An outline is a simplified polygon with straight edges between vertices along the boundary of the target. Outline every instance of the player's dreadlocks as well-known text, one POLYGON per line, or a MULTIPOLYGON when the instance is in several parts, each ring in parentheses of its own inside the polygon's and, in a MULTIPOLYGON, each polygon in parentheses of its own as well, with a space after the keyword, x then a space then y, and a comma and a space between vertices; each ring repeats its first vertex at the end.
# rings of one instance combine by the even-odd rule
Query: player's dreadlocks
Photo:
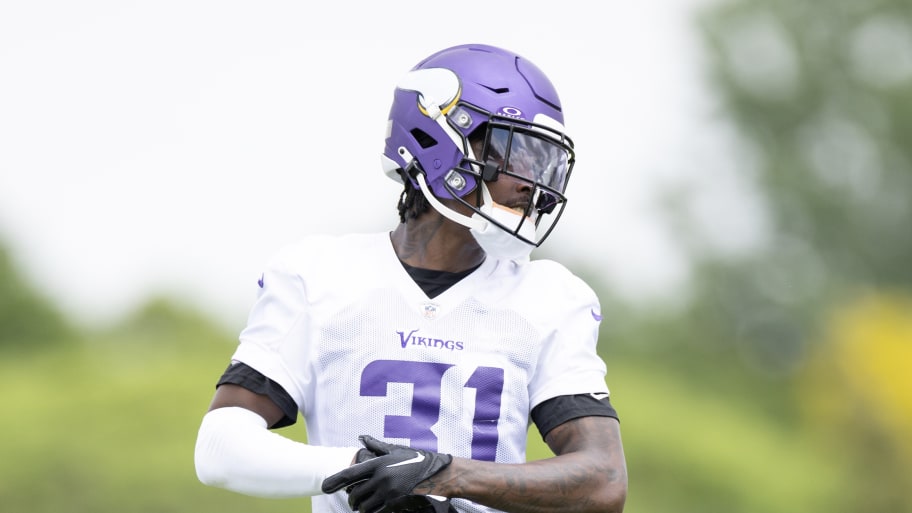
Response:
POLYGON ((403 224, 409 219, 414 219, 430 209, 430 205, 423 193, 412 184, 411 180, 406 179, 404 188, 399 198, 398 207, 400 220, 403 224))

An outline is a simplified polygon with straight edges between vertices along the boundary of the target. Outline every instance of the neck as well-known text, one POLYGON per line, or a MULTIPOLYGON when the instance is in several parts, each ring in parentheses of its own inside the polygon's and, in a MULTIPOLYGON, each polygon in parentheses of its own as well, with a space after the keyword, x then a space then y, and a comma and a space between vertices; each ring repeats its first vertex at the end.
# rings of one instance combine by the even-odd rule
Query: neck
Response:
POLYGON ((398 225, 391 234, 391 239, 395 252, 400 259, 411 266, 425 269, 458 272, 472 268, 484 261, 485 254, 467 228, 451 221, 432 210, 416 218, 398 225))

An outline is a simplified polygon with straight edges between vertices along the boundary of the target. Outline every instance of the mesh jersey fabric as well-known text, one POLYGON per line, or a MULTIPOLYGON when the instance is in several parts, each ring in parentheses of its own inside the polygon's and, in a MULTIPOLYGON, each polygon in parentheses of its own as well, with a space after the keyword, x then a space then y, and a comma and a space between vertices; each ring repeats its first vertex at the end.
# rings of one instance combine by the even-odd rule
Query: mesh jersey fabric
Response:
MULTIPOLYGON (((600 317, 598 299, 589 286, 558 263, 546 260, 516 262, 487 259, 478 269, 432 300, 417 286, 397 259, 387 233, 310 237, 281 250, 265 268, 260 291, 232 359, 246 363, 283 387, 297 404, 306 422, 309 444, 357 447, 359 434, 368 434, 383 440, 461 457, 509 463, 524 462, 530 410, 548 398, 584 393, 607 393, 605 364, 595 351, 600 317)), ((314 512, 349 512, 343 492, 313 498, 314 512)), ((483 512, 495 510, 458 499, 452 502, 460 511, 483 512)))

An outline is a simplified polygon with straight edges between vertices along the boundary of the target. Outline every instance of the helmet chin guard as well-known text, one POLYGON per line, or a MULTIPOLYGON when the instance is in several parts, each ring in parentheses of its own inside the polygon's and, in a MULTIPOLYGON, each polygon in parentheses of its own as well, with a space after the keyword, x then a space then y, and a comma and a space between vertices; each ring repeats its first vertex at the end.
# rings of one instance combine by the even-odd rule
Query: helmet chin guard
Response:
POLYGON ((574 163, 573 143, 563 132, 563 116, 557 94, 548 78, 531 62, 509 51, 488 45, 460 45, 435 53, 418 64, 397 85, 389 117, 382 166, 386 174, 397 181, 410 180, 428 199, 432 207, 446 217, 473 230, 489 229, 491 224, 530 247, 539 246, 551 231, 566 205, 565 188, 574 163), (502 173, 529 184, 532 200, 523 213, 506 208, 506 214, 497 210, 484 181, 495 181, 502 173), (471 218, 448 208, 438 199, 457 199, 476 213, 471 218), (474 203, 464 199, 473 191, 477 194, 474 203))
POLYGON ((418 172, 416 176, 420 189, 434 209, 447 218, 468 228, 476 241, 486 254, 494 258, 520 261, 528 259, 531 252, 537 245, 527 241, 535 236, 534 222, 528 222, 518 213, 494 202, 486 185, 482 181, 479 187, 485 200, 482 206, 470 218, 447 207, 430 192, 423 174, 418 172), (516 225, 515 233, 505 226, 516 225))

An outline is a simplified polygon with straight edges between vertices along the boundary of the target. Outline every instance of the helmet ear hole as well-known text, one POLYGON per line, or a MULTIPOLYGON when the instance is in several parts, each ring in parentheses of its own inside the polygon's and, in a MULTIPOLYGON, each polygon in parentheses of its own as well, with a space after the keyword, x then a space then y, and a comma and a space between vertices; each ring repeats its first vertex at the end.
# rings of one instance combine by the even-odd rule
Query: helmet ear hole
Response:
POLYGON ((438 144, 437 140, 422 130, 418 128, 413 128, 410 132, 412 136, 416 141, 422 149, 427 149, 438 144))

